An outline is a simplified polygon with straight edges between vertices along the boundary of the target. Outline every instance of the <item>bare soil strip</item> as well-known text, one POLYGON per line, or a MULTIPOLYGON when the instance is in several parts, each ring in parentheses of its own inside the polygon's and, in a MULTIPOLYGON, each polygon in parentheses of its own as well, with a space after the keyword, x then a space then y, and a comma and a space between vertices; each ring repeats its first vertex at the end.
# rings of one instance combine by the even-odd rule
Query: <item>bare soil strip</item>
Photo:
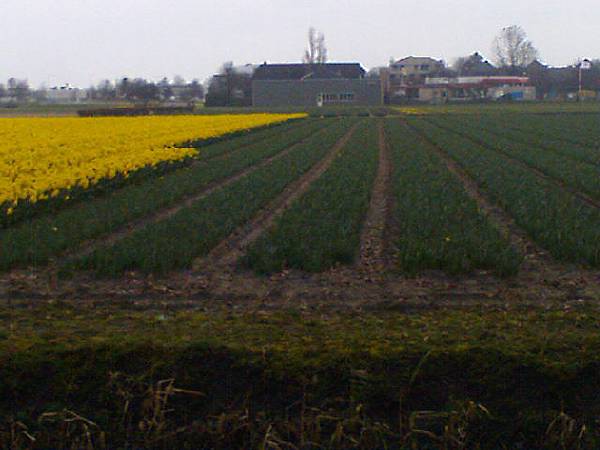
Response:
POLYGON ((466 172, 461 165, 448 155, 444 149, 436 144, 425 134, 418 129, 406 124, 410 128, 444 161, 447 166, 449 171, 461 181, 467 194, 476 202, 479 208, 509 240, 512 246, 519 250, 525 256, 524 267, 530 270, 540 270, 550 264, 555 265, 556 263, 548 252, 540 247, 515 223, 514 219, 501 208, 487 200, 480 190, 476 182, 466 172))
POLYGON ((432 123, 432 124, 449 132, 451 132, 471 141, 476 144, 502 155, 507 159, 517 164, 533 173, 537 176, 551 183, 560 188, 569 192, 583 202, 592 206, 600 209, 600 201, 594 199, 588 195, 569 185, 564 181, 551 175, 536 167, 513 156, 509 153, 503 150, 492 147, 484 141, 473 137, 465 133, 464 133, 432 123))
MULTIPOLYGON (((60 255, 58 259, 65 261, 81 258, 89 254, 99 247, 112 245, 135 232, 140 230, 149 224, 159 222, 169 218, 185 208, 189 207, 196 202, 252 173, 260 168, 265 166, 278 159, 283 157, 315 135, 311 135, 306 137, 276 154, 269 157, 229 177, 210 183, 201 191, 193 195, 184 198, 177 205, 160 210, 150 215, 131 222, 125 226, 111 233, 100 238, 91 240, 86 242, 78 248, 60 255)), ((318 130, 316 134, 319 134, 329 127, 325 127, 318 130)))
POLYGON ((379 153, 379 161, 377 174, 372 189, 369 209, 366 218, 361 236, 360 253, 358 264, 358 269, 369 273, 384 273, 389 265, 389 259, 387 253, 389 249, 386 243, 386 232, 391 210, 391 194, 390 189, 391 167, 391 161, 389 147, 386 141, 385 131, 383 122, 379 121, 378 125, 379 153))
POLYGON ((326 156, 301 177, 286 187, 282 193, 265 207, 253 220, 239 228, 226 238, 210 252, 208 256, 201 258, 194 262, 193 269, 200 270, 206 268, 231 268, 242 257, 249 245, 258 239, 291 204, 308 190, 312 183, 324 173, 348 142, 359 124, 356 124, 334 145, 326 156))

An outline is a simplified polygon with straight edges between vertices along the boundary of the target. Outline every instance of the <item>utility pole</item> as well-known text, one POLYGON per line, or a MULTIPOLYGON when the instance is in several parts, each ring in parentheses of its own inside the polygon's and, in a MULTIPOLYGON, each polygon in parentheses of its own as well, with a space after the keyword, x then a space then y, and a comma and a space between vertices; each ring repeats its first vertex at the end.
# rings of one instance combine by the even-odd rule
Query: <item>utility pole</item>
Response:
POLYGON ((588 59, 584 59, 580 64, 579 71, 579 86, 578 97, 578 101, 582 101, 583 87, 583 70, 590 70, 591 68, 591 63, 588 59))

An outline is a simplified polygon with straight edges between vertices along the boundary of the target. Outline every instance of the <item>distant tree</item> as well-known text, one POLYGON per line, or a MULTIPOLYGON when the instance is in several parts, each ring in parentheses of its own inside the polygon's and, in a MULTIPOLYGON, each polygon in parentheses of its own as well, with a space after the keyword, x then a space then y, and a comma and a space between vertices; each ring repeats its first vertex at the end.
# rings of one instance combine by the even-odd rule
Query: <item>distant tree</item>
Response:
POLYGON ((116 98, 117 94, 115 85, 109 80, 102 80, 96 87, 95 91, 96 99, 106 101, 114 100, 116 98))
POLYGON ((160 91, 159 87, 154 83, 149 82, 142 78, 138 78, 131 80, 128 78, 124 78, 119 81, 116 87, 119 97, 131 101, 148 103, 150 101, 159 99, 160 91))
POLYGON ((21 80, 14 78, 10 78, 7 83, 8 92, 8 96, 13 97, 18 101, 23 101, 27 99, 31 94, 28 82, 27 80, 21 80))
POLYGON ((204 88, 202 84, 197 80, 193 80, 192 82, 187 85, 185 89, 181 92, 180 97, 182 101, 187 101, 202 100, 204 97, 204 88))
POLYGON ((8 96, 7 95, 7 91, 5 86, 3 85, 5 84, 0 83, 0 98, 8 96))
POLYGON ((451 66, 451 69, 455 71, 458 75, 462 74, 463 68, 466 62, 468 61, 469 57, 459 57, 454 60, 454 61, 451 66))
POLYGON ((328 54, 327 48, 325 42, 325 37, 323 33, 317 33, 314 27, 310 27, 308 34, 308 47, 305 51, 303 62, 306 64, 323 64, 327 62, 328 54))
POLYGON ((176 86, 184 86, 186 83, 185 79, 181 76, 179 75, 175 75, 173 80, 173 84, 176 86))
POLYGON ((497 63, 500 67, 513 69, 526 67, 538 57, 538 51, 533 44, 528 38, 526 33, 523 28, 517 25, 513 25, 502 29, 498 36, 494 39, 493 48, 497 63))
POLYGON ((206 106, 250 106, 252 97, 252 72, 238 68, 231 62, 226 62, 221 67, 218 74, 213 76, 208 83, 208 88, 205 102, 206 106))
POLYGON ((451 68, 460 76, 479 76, 492 75, 496 69, 477 52, 476 52, 469 56, 456 58, 451 68))
POLYGON ((164 99, 171 99, 174 95, 174 93, 169 80, 166 76, 158 83, 158 87, 160 91, 160 96, 164 99))
POLYGON ((31 96, 35 102, 45 102, 47 99, 47 89, 45 86, 41 86, 41 87, 32 91, 31 96))
POLYGON ((373 79, 379 79, 381 76, 382 70, 383 70, 387 69, 384 67, 374 67, 370 69, 369 69, 366 75, 366 78, 373 79))
POLYGON ((130 81, 128 77, 125 77, 115 83, 116 95, 118 98, 125 99, 128 97, 131 85, 130 81))

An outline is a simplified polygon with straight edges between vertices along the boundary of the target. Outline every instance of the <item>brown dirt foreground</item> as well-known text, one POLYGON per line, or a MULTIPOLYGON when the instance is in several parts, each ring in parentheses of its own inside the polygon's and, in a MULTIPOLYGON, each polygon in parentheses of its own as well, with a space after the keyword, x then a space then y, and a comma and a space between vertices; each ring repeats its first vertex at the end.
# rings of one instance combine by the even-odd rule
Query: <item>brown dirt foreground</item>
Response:
POLYGON ((501 280, 483 271, 469 277, 455 278, 433 272, 414 278, 406 278, 394 273, 377 273, 359 268, 338 268, 322 274, 310 274, 294 271, 288 271, 268 277, 256 275, 242 268, 211 270, 210 266, 202 270, 180 272, 161 278, 131 272, 118 279, 104 280, 88 275, 79 275, 69 280, 60 280, 43 272, 25 271, 14 273, 2 280, 0 286, 0 298, 18 304, 50 300, 81 302, 124 302, 146 307, 162 305, 168 307, 213 310, 228 309, 241 312, 247 311, 298 308, 316 311, 349 311, 376 309, 403 311, 473 306, 488 307, 527 305, 536 306, 597 304, 600 299, 600 271, 590 271, 575 267, 553 265, 543 270, 531 270, 525 265, 517 277, 501 280))

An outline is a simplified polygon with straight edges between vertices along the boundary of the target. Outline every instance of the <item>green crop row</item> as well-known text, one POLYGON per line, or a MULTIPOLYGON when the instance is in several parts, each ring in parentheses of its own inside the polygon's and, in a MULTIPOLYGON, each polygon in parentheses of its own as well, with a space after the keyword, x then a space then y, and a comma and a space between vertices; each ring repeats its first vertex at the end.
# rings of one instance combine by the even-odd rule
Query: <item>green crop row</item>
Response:
POLYGON ((198 149, 198 155, 195 159, 205 160, 221 156, 227 153, 255 144, 266 142, 290 131, 314 123, 314 120, 296 119, 286 122, 273 124, 262 127, 257 131, 249 130, 251 131, 244 130, 235 134, 235 136, 206 140, 194 141, 182 144, 182 147, 194 147, 198 149))
POLYGON ((512 215, 518 225, 529 233, 532 238, 554 255, 557 259, 591 265, 596 267, 600 266, 600 210, 585 203, 569 192, 536 175, 531 171, 508 159, 497 152, 481 146, 468 139, 420 119, 410 119, 410 124, 425 134, 458 162, 492 199, 512 215))
POLYGON ((468 273, 478 269, 489 269, 502 276, 515 275, 518 271, 522 258, 480 212, 476 202, 467 195, 462 184, 448 169, 445 163, 412 131, 402 123, 388 120, 386 129, 391 149, 393 171, 392 176, 392 191, 394 202, 393 216, 398 229, 398 235, 393 237, 399 267, 404 273, 414 274, 422 270, 437 269, 456 274, 468 273))
POLYGON ((538 119, 534 121, 530 120, 528 116, 521 115, 499 118, 484 116, 474 118, 469 122, 471 126, 476 126, 496 135, 549 152, 555 153, 563 157, 590 164, 600 167, 600 153, 597 148, 593 148, 571 140, 572 130, 557 128, 538 119))
POLYGON ((576 161, 556 152, 548 151, 534 145, 518 141, 507 135, 500 135, 496 133, 492 133, 470 122, 454 117, 432 118, 432 122, 449 130, 460 133, 494 150, 502 152, 540 170, 544 173, 559 180, 576 189, 580 190, 594 198, 600 199, 600 167, 584 162, 576 161))
POLYGON ((522 114, 514 116, 506 115, 496 117, 497 121, 513 129, 517 129, 524 132, 533 132, 549 138, 575 144, 595 150, 597 155, 600 145, 599 139, 600 135, 600 116, 597 114, 574 114, 552 115, 543 115, 522 114))
POLYGON ((168 219, 150 224, 113 245, 99 248, 89 255, 73 263, 76 268, 91 269, 102 275, 115 275, 127 270, 138 269, 145 272, 163 273, 180 268, 189 267, 196 258, 206 255, 209 251, 238 227, 249 220, 272 199, 278 195, 288 184, 304 173, 325 155, 326 153, 347 130, 353 119, 340 121, 319 135, 315 135, 296 147, 286 155, 196 202, 192 205, 179 211, 168 219))
POLYGON ((305 126, 294 126, 282 129, 287 132, 277 134, 267 142, 261 142, 240 148, 221 157, 198 163, 169 173, 159 178, 152 178, 133 185, 129 185, 104 196, 98 197, 52 214, 47 214, 2 231, 0 235, 0 270, 7 270, 16 266, 46 264, 51 257, 69 249, 75 248, 84 241, 96 238, 112 231, 132 221, 174 204, 187 196, 202 191, 211 183, 233 175, 277 153, 317 132, 331 122, 321 121, 314 121, 305 126))
POLYGON ((378 162, 378 137, 375 121, 369 120, 363 123, 323 175, 313 183, 309 190, 279 218, 273 228, 252 245, 244 259, 244 263, 258 272, 265 273, 276 272, 288 267, 314 272, 323 271, 337 264, 348 264, 353 262, 360 245, 360 232, 369 204, 371 187, 376 173, 378 162))

